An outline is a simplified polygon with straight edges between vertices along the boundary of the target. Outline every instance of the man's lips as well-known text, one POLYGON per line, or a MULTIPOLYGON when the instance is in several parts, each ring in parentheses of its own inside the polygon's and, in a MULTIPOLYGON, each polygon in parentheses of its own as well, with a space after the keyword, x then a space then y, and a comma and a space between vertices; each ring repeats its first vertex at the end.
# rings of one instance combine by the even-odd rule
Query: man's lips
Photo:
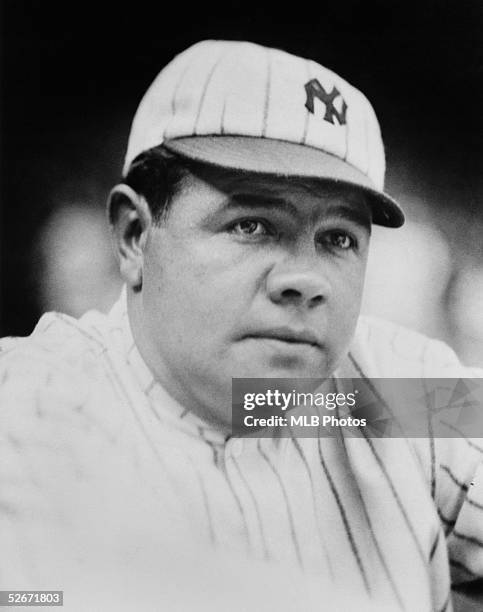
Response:
POLYGON ((273 328, 258 330, 244 334, 243 338, 264 339, 270 339, 293 344, 304 344, 320 348, 322 347, 322 343, 318 337, 314 333, 309 330, 301 329, 297 329, 286 327, 276 327, 273 328))

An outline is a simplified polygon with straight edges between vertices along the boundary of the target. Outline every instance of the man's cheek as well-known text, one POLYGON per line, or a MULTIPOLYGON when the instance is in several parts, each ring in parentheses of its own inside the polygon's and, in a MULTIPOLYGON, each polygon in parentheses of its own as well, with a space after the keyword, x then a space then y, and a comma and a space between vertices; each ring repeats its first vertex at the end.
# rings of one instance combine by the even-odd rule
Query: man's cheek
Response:
POLYGON ((354 274, 345 279, 336 279, 332 285, 332 300, 338 304, 339 308, 339 315, 342 319, 351 315, 354 311, 358 311, 361 302, 364 279, 362 275, 354 274))
POLYGON ((365 278, 365 267, 361 265, 360 267, 356 268, 351 278, 344 291, 346 295, 346 300, 349 307, 358 312, 361 304, 365 278))
POLYGON ((337 295, 337 299, 332 300, 332 305, 330 309, 330 319, 328 327, 331 332, 333 341, 340 346, 345 346, 350 340, 354 334, 360 312, 362 291, 362 287, 360 283, 355 283, 352 285, 341 287, 337 295))

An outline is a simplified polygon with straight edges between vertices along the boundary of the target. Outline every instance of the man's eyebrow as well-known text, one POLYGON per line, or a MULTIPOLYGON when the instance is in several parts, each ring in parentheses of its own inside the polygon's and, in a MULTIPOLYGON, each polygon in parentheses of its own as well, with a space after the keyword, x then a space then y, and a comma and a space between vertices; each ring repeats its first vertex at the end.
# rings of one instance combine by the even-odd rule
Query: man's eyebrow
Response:
POLYGON ((330 206, 324 211, 324 216, 331 217, 337 217, 351 221, 370 231, 372 222, 372 216, 369 208, 363 205, 358 207, 341 204, 335 204, 330 206))
POLYGON ((289 200, 271 195, 263 195, 238 193, 231 196, 223 205, 223 209, 235 208, 237 207, 260 208, 275 208, 286 212, 296 217, 300 217, 300 212, 296 206, 291 202, 289 200))

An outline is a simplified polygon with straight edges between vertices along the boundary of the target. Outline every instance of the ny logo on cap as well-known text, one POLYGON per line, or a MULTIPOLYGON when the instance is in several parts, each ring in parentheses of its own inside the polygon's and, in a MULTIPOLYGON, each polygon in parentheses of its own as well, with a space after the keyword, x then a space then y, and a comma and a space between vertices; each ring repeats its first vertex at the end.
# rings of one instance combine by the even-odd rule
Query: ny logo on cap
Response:
POLYGON ((347 104, 335 86, 330 93, 327 93, 323 87, 317 79, 312 79, 304 85, 307 97, 305 105, 309 112, 314 113, 314 97, 318 98, 325 106, 325 111, 324 120, 334 125, 334 116, 341 126, 346 124, 346 118, 347 104), (342 102, 342 108, 340 112, 334 107, 334 100, 339 96, 341 96, 342 102))

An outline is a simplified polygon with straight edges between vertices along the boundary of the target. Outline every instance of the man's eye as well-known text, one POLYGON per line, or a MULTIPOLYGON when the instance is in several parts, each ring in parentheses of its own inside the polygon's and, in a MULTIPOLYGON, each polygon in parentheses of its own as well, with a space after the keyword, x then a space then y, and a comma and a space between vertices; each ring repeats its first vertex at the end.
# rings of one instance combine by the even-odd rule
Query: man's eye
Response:
POLYGON ((260 221, 255 219, 246 219, 233 224, 232 231, 238 235, 253 236, 265 235, 269 233, 266 225, 260 221))
POLYGON ((330 231, 325 236, 325 240, 326 244, 332 248, 343 250, 348 250, 353 249, 357 247, 357 242, 351 235, 344 231, 330 231))

